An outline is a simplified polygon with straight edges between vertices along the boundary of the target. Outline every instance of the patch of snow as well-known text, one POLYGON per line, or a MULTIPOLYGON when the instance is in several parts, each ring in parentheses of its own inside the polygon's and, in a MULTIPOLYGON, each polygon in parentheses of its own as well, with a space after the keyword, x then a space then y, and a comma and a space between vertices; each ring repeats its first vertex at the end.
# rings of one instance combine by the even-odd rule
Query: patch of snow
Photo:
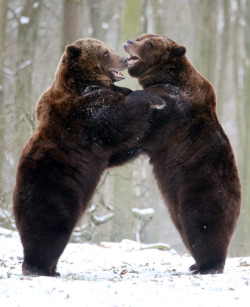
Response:
POLYGON ((89 35, 93 34, 93 28, 91 27, 88 28, 88 33, 89 35))
POLYGON ((45 5, 47 8, 51 8, 52 5, 50 1, 45 1, 45 5))
POLYGON ((14 72, 8 68, 6 67, 3 68, 3 69, 5 73, 11 76, 15 76, 16 74, 16 72, 14 72))
POLYGON ((35 8, 39 7, 39 2, 36 2, 33 4, 33 8, 35 8))
POLYGON ((247 22, 243 19, 241 18, 240 17, 239 22, 242 27, 246 27, 247 26, 247 22))
POLYGON ((14 166, 14 160, 12 156, 7 152, 5 152, 5 158, 7 162, 8 160, 8 163, 12 166, 14 166))
MULTIPOLYGON (((12 234, 14 232, 8 229, 2 228, 0 226, 0 235, 7 236, 11 236, 12 234)), ((0 210, 0 217, 1 215, 1 208, 0 210)))
POLYGON ((15 14, 18 15, 23 11, 23 6, 20 6, 15 9, 15 14))
POLYGON ((103 22, 102 24, 102 28, 105 29, 109 29, 109 25, 108 24, 103 22))
POLYGON ((190 275, 187 270, 193 262, 193 258, 166 251, 161 251, 154 249, 140 250, 140 243, 128 240, 124 240, 119 243, 106 242, 106 248, 100 246, 88 244, 68 244, 58 264, 58 270, 61 274, 60 278, 44 277, 31 277, 23 276, 21 271, 22 255, 22 248, 19 238, 15 236, 8 238, 0 235, 0 296, 1 306, 14 307, 18 306, 23 307, 36 306, 126 306, 151 306, 179 306, 205 307, 218 306, 249 306, 250 291, 250 258, 230 258, 226 261, 225 274, 213 275, 190 275))
POLYGON ((32 64, 32 61, 30 60, 26 60, 28 61, 25 61, 20 65, 18 69, 20 70, 23 69, 32 64))
POLYGON ((8 20, 13 18, 15 16, 13 11, 9 10, 7 12, 7 18, 8 20))
POLYGON ((113 218, 114 213, 111 212, 107 214, 102 216, 91 215, 90 218, 96 225, 104 224, 105 223, 113 218))
POLYGON ((26 16, 21 16, 20 19, 20 23, 23 24, 28 24, 30 22, 30 18, 26 16))
POLYGON ((114 14, 112 18, 115 20, 118 20, 120 18, 120 14, 116 13, 117 14, 114 14))
POLYGON ((157 104, 152 104, 149 106, 153 109, 160 109, 158 110, 163 109, 164 109, 166 105, 164 104, 159 105, 157 104))
POLYGON ((138 218, 144 219, 146 218, 153 217, 153 216, 155 212, 156 211, 152 208, 141 209, 137 208, 132 208, 132 212, 135 217, 138 218))

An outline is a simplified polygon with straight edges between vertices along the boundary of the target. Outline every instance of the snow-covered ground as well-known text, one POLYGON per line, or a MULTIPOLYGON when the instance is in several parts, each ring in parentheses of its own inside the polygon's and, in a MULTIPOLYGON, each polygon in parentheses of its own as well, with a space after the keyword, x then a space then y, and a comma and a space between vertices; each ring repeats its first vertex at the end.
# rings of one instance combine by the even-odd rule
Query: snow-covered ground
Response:
POLYGON ((193 263, 193 259, 187 255, 181 256, 172 250, 164 251, 153 249, 140 250, 140 245, 136 242, 125 240, 120 243, 102 243, 106 247, 88 244, 68 244, 59 262, 58 270, 61 274, 60 278, 42 277, 24 277, 21 272, 22 248, 17 234, 15 233, 9 237, 0 235, 0 307, 59 306, 140 306, 167 306, 171 307, 178 306, 205 306, 209 307, 226 306, 250 306, 250 258, 231 258, 227 260, 224 274, 203 276, 186 274, 188 267, 193 263))

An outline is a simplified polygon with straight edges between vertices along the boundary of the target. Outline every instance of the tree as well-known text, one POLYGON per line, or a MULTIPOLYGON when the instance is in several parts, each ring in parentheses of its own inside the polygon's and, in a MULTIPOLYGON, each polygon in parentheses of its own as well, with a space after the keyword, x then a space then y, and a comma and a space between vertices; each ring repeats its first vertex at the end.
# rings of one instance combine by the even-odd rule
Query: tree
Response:
POLYGON ((238 0, 237 4, 238 4, 239 15, 236 19, 237 24, 235 25, 236 29, 236 33, 238 33, 238 44, 235 51, 238 55, 237 67, 235 65, 235 73, 237 77, 237 88, 239 91, 240 95, 238 95, 239 100, 237 100, 238 108, 238 120, 240 129, 240 133, 239 137, 240 141, 240 150, 239 155, 240 167, 240 171, 242 182, 243 201, 241 215, 237 233, 237 245, 241 250, 242 255, 249 253, 250 247, 249 239, 250 219, 250 209, 249 205, 250 201, 250 135, 250 127, 250 90, 249 86, 250 82, 250 36, 249 32, 250 20, 250 0, 245 1, 238 0), (242 48, 243 49, 239 49, 239 43, 242 48))
MULTIPOLYGON (((132 182, 133 174, 133 170, 135 166, 128 163, 125 167, 119 168, 119 171, 115 173, 114 190, 114 215, 112 223, 112 230, 111 239, 114 241, 118 241, 125 237, 129 238, 133 238, 133 219, 132 215, 133 201, 133 180, 132 182)), ((142 10, 142 0, 127 0, 126 2, 124 16, 123 29, 122 33, 123 41, 130 39, 135 39, 141 32, 141 22, 140 18, 142 10)), ((131 80, 126 82, 128 87, 131 87, 131 84, 135 84, 135 80, 131 80)))
POLYGON ((218 3, 217 1, 205 1, 199 0, 196 4, 194 19, 195 25, 194 29, 195 33, 194 35, 195 39, 194 54, 194 65, 199 71, 203 75, 208 78, 213 84, 215 80, 216 54, 216 45, 217 25, 218 3))
POLYGON ((83 5, 83 0, 64 0, 63 7, 63 16, 62 37, 62 53, 65 49, 65 45, 72 43, 76 40, 80 38, 80 24, 81 16, 83 5))
POLYGON ((126 3, 124 16, 123 31, 123 37, 124 41, 135 38, 139 35, 141 34, 142 30, 141 22, 142 6, 142 0, 127 0, 126 3))
POLYGON ((222 119, 223 112, 224 102, 228 100, 227 94, 228 90, 227 83, 228 85, 228 79, 224 77, 226 76, 231 65, 229 58, 229 53, 231 50, 230 38, 231 32, 230 22, 231 14, 230 16, 231 8, 231 3, 227 0, 223 0, 222 4, 223 8, 223 17, 224 24, 222 33, 218 40, 217 45, 220 45, 220 58, 219 56, 220 61, 219 66, 218 81, 216 82, 217 92, 217 111, 218 117, 222 119), (221 44, 219 44, 220 42, 221 40, 221 44))
POLYGON ((21 16, 18 20, 18 30, 17 53, 17 68, 16 95, 15 99, 16 117, 16 130, 19 135, 15 137, 19 142, 19 147, 16 149, 19 154, 20 150, 34 130, 34 102, 31 100, 32 96, 32 68, 34 59, 35 49, 37 45, 36 41, 39 22, 39 17, 42 9, 43 1, 41 0, 36 1, 34 5, 34 0, 26 0, 20 15, 21 16))
POLYGON ((90 11, 90 19, 92 28, 92 32, 91 36, 97 39, 102 40, 103 34, 103 29, 101 24, 102 24, 100 16, 101 12, 101 1, 95 0, 88 0, 89 7, 90 11))
POLYGON ((163 10, 162 7, 164 4, 163 2, 157 1, 152 0, 151 3, 152 3, 153 11, 154 30, 154 32, 157 34, 163 34, 164 36, 164 25, 166 22, 165 14, 162 14, 163 10))
POLYGON ((4 66, 5 54, 6 32, 7 18, 8 0, 1 0, 0 3, 0 57, 0 194, 4 193, 1 191, 3 186, 3 171, 4 151, 4 114, 3 110, 4 106, 4 66))

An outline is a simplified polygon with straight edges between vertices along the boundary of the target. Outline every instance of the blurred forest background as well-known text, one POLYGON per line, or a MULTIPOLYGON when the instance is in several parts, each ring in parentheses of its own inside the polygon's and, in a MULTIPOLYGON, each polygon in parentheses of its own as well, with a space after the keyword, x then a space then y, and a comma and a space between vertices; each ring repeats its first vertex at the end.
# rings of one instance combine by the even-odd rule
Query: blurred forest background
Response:
MULTIPOLYGON (((145 32, 163 34, 187 47, 187 55, 198 71, 211 81, 217 93, 217 110, 218 116, 232 143, 236 156, 243 188, 243 203, 240 220, 230 248, 230 256, 250 254, 250 93, 250 0, 37 0, 0 0, 0 227, 15 229, 12 212, 12 192, 15 182, 15 173, 21 150, 36 126, 35 109, 37 101, 42 93, 51 84, 60 58, 67 44, 84 37, 93 37, 107 43, 118 53, 125 56, 122 44, 128 39, 134 39, 138 35, 145 32)), ((119 241, 124 238, 135 239, 137 228, 137 239, 145 243, 160 242, 168 243, 179 252, 184 253, 185 249, 170 219, 153 177, 151 168, 146 157, 140 157, 136 161, 121 168, 109 170, 105 173, 89 209, 75 231, 72 237, 73 242, 110 240, 119 241), (152 219, 153 210, 148 210, 142 217, 138 211, 132 208, 142 209, 153 208, 155 213, 152 219)), ((118 85, 139 89, 137 81, 128 77, 118 85)))

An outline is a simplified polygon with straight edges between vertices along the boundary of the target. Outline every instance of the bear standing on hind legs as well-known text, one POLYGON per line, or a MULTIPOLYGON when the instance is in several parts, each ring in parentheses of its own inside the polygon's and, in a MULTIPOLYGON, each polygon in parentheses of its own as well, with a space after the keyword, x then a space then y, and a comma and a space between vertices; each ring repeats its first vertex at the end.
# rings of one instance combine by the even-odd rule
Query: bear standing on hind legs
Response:
POLYGON ((148 120, 149 112, 149 100, 154 101, 155 96, 138 91, 132 92, 128 89, 113 86, 114 82, 124 78, 120 71, 127 68, 127 60, 117 55, 105 44, 94 39, 80 39, 72 45, 68 45, 59 63, 54 81, 48 90, 44 92, 39 101, 36 109, 38 124, 35 132, 23 149, 17 169, 16 184, 13 195, 14 213, 17 228, 20 234, 24 252, 24 259, 22 268, 25 275, 34 274, 50 276, 59 276, 56 270, 57 262, 67 243, 74 227, 86 208, 92 196, 100 178, 107 166, 110 156, 116 151, 132 147, 139 140, 143 137, 149 126, 148 120))
MULTIPOLYGON (((196 262, 189 270, 203 274, 223 272, 228 247, 240 213, 241 197, 241 190, 239 178, 232 147, 216 116, 216 96, 212 85, 196 71, 186 56, 186 49, 165 36, 150 34, 143 34, 134 41, 128 41, 124 46, 125 51, 130 54, 129 63, 129 73, 132 77, 136 77, 145 91, 159 95, 165 102, 165 106, 157 109, 151 119, 152 127, 150 131, 140 144, 142 148, 149 156, 158 185, 167 204, 171 217, 183 240, 196 262)), ((117 161, 122 162, 119 155, 114 155, 110 161, 111 165, 117 161)), ((122 157, 126 162, 126 156, 123 151, 122 157)))

